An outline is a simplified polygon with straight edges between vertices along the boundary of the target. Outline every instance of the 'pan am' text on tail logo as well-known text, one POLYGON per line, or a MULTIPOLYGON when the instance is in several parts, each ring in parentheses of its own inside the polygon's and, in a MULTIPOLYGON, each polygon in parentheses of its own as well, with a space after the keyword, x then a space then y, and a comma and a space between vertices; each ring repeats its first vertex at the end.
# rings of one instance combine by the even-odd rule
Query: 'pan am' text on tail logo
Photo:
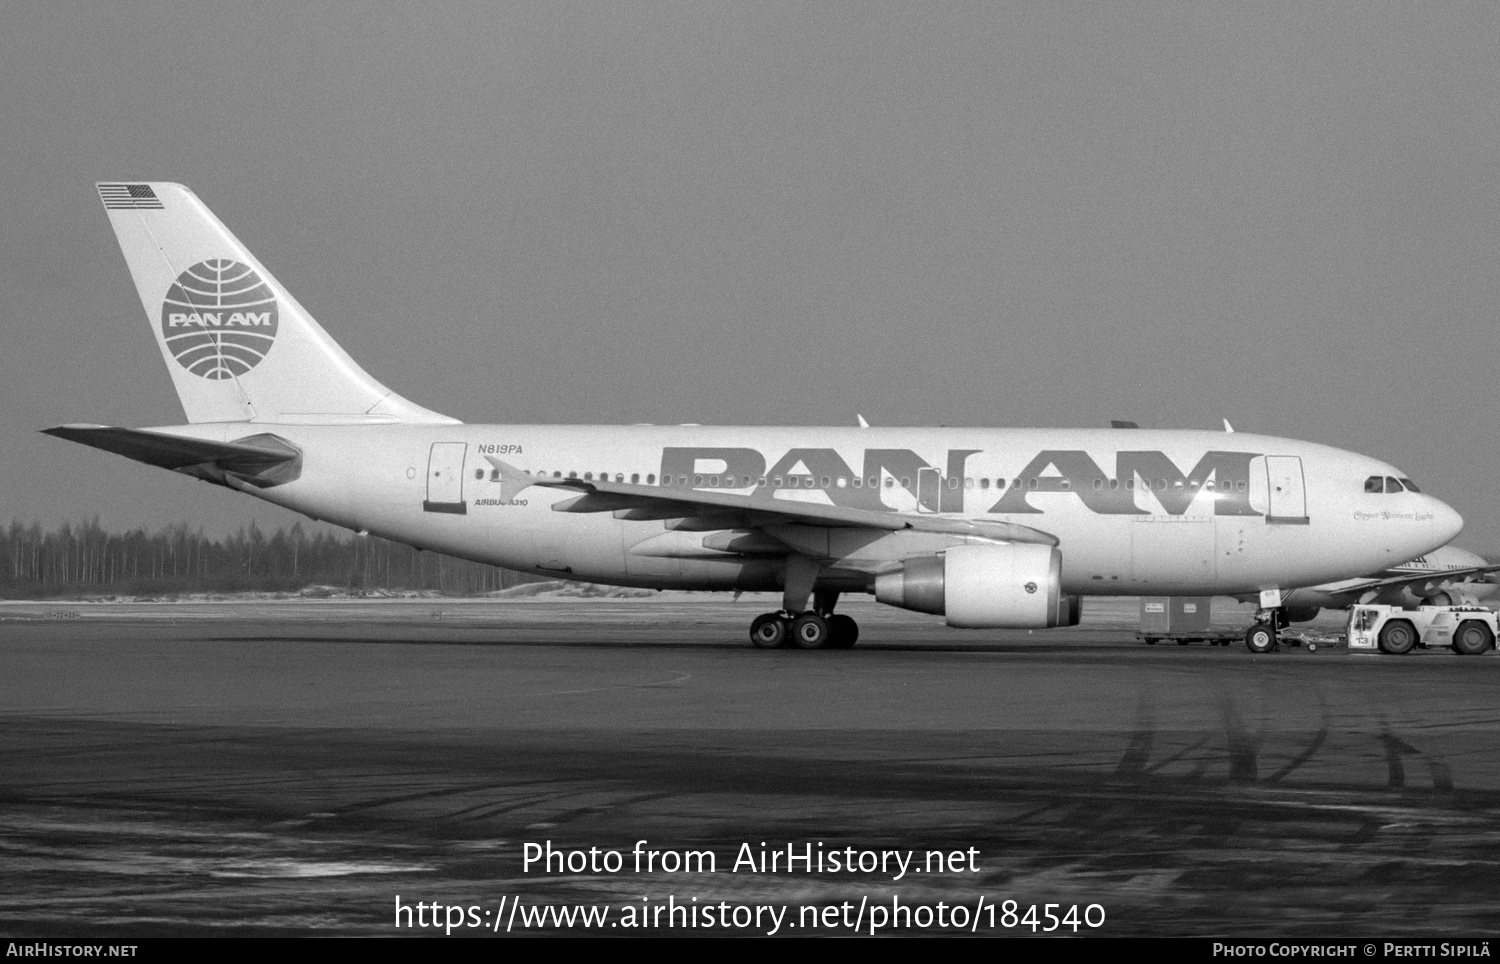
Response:
POLYGON ((198 263, 183 272, 169 289, 162 307, 161 327, 165 343, 177 361, 194 374, 214 381, 241 376, 259 363, 273 346, 278 324, 278 306, 274 294, 257 273, 247 265, 228 259, 211 259, 198 263))

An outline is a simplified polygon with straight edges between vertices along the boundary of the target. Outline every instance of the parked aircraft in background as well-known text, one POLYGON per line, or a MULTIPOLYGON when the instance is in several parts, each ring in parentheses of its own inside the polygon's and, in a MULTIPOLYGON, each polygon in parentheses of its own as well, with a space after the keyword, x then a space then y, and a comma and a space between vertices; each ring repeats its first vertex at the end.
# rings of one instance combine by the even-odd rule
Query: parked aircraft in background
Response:
MULTIPOLYGON (((1079 595, 1259 595, 1277 613, 1280 590, 1346 579, 1433 551, 1457 535, 1463 520, 1448 505, 1404 482, 1371 488, 1366 480, 1407 478, 1382 461, 1322 445, 1251 434, 1177 430, 473 425, 430 411, 394 393, 361 369, 191 191, 171 183, 110 183, 97 186, 190 424, 144 429, 68 424, 48 433, 196 477, 350 529, 505 567, 619 585, 707 590, 782 591, 782 609, 755 619, 750 634, 757 646, 852 646, 858 626, 834 609, 841 593, 872 593, 882 603, 944 616, 949 626, 1043 628, 1077 622, 1079 595)), ((425 319, 403 319, 417 336, 425 319)))
MULTIPOLYGON (((1314 619, 1322 609, 1346 609, 1355 604, 1378 604, 1413 608, 1420 606, 1474 605, 1491 597, 1497 588, 1495 579, 1500 567, 1469 551, 1451 545, 1442 547, 1410 561, 1387 568, 1364 578, 1349 579, 1312 587, 1295 589, 1282 595, 1283 612, 1289 622, 1300 622, 1314 619)), ((1242 596, 1242 601, 1254 601, 1257 597, 1242 596)))

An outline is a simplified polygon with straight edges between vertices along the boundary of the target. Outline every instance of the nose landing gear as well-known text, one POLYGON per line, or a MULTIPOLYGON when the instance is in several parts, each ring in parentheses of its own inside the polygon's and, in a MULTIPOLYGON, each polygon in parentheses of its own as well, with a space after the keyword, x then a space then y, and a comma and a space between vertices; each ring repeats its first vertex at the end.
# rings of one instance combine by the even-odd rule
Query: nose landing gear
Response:
POLYGON ((1248 629, 1245 635, 1246 646, 1253 653, 1267 653, 1279 651, 1281 647, 1280 640, 1280 631, 1285 628, 1286 622, 1279 608, 1270 608, 1257 612, 1257 622, 1248 629))

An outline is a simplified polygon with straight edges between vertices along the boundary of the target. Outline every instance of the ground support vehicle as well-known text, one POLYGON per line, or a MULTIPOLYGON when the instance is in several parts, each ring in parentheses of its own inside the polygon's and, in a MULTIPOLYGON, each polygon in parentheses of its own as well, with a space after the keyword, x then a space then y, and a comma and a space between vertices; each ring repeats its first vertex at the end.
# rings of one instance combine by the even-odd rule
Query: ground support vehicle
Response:
POLYGON ((1345 645, 1346 639, 1346 634, 1333 634, 1316 632, 1308 630, 1286 629, 1279 634, 1279 642, 1293 647, 1300 646, 1305 648, 1310 652, 1315 652, 1321 647, 1329 648, 1345 645))
POLYGON ((1226 646, 1243 637, 1239 631, 1202 630, 1190 632, 1166 632, 1160 631, 1152 632, 1138 631, 1135 636, 1149 645, 1153 645, 1160 641, 1172 641, 1184 646, 1194 642, 1206 642, 1214 646, 1226 646))
POLYGON ((1227 645, 1241 635, 1236 632, 1228 633, 1211 628, 1211 597, 1142 597, 1140 601, 1140 620, 1137 638, 1151 645, 1159 641, 1173 641, 1185 646, 1193 642, 1208 642, 1212 645, 1227 645))
POLYGON ((1494 649, 1497 631, 1497 614, 1480 606, 1422 606, 1412 611, 1384 605, 1351 606, 1347 632, 1347 646, 1352 651, 1379 651, 1397 655, 1404 654, 1417 647, 1430 648, 1446 646, 1459 655, 1479 655, 1494 649))
POLYGON ((1398 656, 1418 647, 1427 648, 1447 647, 1458 655, 1479 655, 1495 649, 1500 626, 1495 612, 1480 606, 1426 606, 1410 609, 1387 605, 1357 605, 1350 608, 1344 634, 1336 635, 1280 627, 1275 612, 1264 611, 1257 614, 1257 622, 1245 632, 1246 647, 1255 653, 1274 652, 1284 643, 1291 646, 1305 646, 1311 653, 1321 646, 1345 645, 1352 652, 1380 651, 1398 656))

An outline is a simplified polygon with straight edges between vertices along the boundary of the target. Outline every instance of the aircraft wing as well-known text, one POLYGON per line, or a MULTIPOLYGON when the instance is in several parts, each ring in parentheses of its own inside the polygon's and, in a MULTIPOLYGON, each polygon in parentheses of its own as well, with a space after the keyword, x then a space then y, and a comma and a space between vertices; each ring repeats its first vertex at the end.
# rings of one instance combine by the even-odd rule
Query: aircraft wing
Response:
POLYGON ((65 425, 42 430, 46 434, 105 450, 153 466, 180 471, 222 482, 221 474, 228 471, 261 488, 290 481, 300 469, 301 452, 277 436, 267 434, 255 435, 229 443, 178 436, 160 432, 95 425, 65 425))
POLYGON ((503 498, 508 500, 525 488, 535 486, 579 491, 579 497, 554 504, 554 512, 614 512, 617 517, 631 519, 687 518, 697 516, 743 514, 751 526, 798 524, 815 526, 868 528, 891 531, 910 530, 932 533, 981 536, 1009 542, 1058 546, 1059 540, 1047 532, 1013 523, 988 520, 967 520, 912 513, 882 512, 791 500, 777 500, 772 503, 743 494, 570 478, 532 477, 494 457, 485 457, 501 474, 503 498))
POLYGON ((1401 586, 1420 587, 1422 591, 1415 594, 1422 596, 1429 594, 1448 583, 1468 581, 1467 577, 1482 575, 1500 571, 1500 564, 1447 570, 1436 570, 1377 579, 1351 580, 1313 588, 1333 594, 1350 596, 1357 599, 1369 591, 1401 586))

